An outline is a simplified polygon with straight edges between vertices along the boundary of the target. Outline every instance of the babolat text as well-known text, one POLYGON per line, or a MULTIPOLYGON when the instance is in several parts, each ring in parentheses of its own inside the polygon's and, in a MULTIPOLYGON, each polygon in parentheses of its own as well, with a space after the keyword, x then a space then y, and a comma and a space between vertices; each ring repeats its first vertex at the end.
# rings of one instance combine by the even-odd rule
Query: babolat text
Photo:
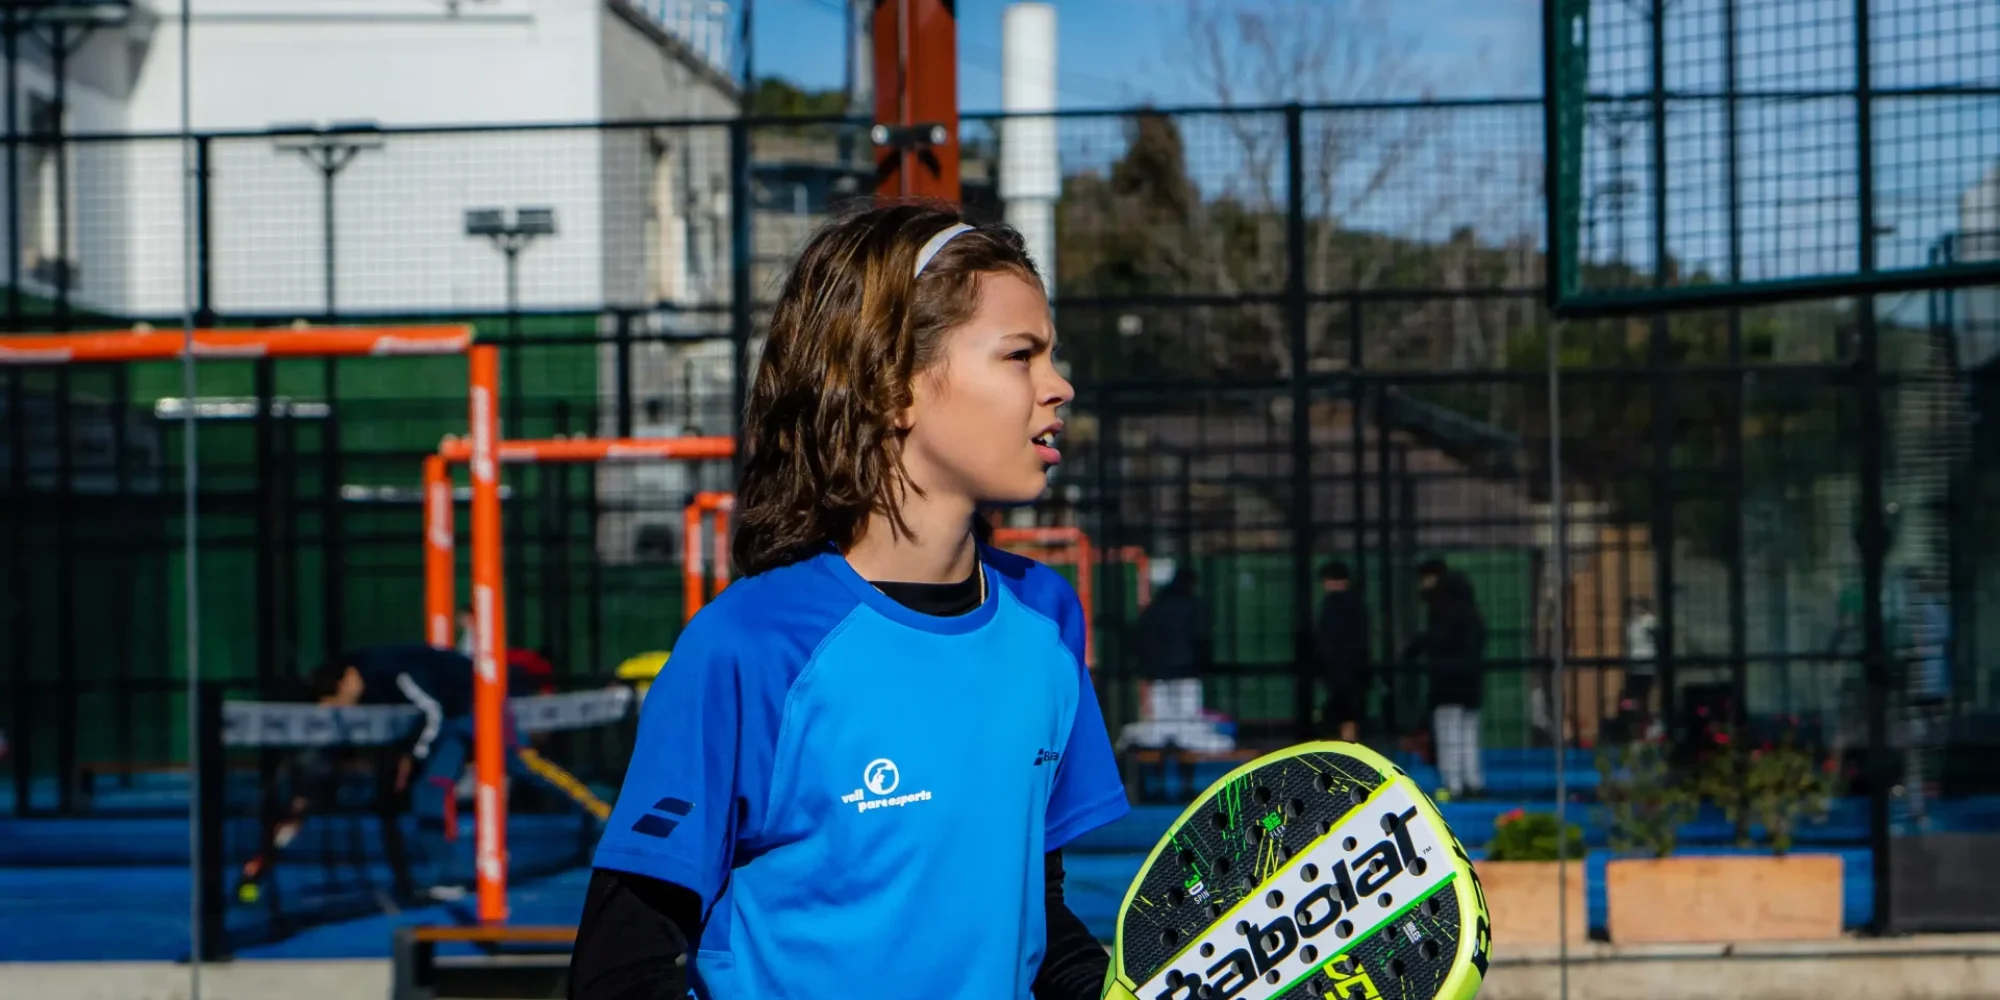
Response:
POLYGON ((1427 824, 1418 820, 1418 807, 1407 789, 1391 783, 1348 814, 1344 821, 1312 844, 1190 944, 1137 991, 1146 1000, 1255 1000, 1277 995, 1376 930, 1404 909, 1453 877, 1447 849, 1427 824))

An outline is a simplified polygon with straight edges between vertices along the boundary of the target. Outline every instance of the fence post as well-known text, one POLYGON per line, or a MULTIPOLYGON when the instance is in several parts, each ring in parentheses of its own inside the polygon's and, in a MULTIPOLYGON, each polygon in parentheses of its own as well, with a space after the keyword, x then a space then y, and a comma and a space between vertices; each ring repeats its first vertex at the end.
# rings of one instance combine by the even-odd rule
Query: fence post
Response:
POLYGON ((746 447, 743 419, 747 398, 749 348, 753 326, 752 215, 750 175, 751 145, 747 118, 740 117, 730 123, 731 168, 732 366, 731 379, 732 397, 730 417, 735 439, 731 482, 741 478, 746 447))
POLYGON ((21 188, 19 182, 19 82, 18 37, 23 29, 13 4, 0 9, 0 44, 4 44, 4 53, 0 58, 6 68, 5 104, 7 200, 6 208, 7 222, 7 330, 19 332, 22 320, 20 212, 21 188))
POLYGON ((1314 541, 1311 421, 1311 381, 1308 322, 1303 123, 1303 108, 1295 102, 1285 108, 1287 188, 1285 321, 1289 343, 1291 377, 1292 541, 1292 596, 1295 676, 1295 722, 1297 739, 1305 740, 1313 726, 1313 545, 1314 541))
MULTIPOLYGON (((1882 597, 1886 556, 1890 542, 1883 497, 1885 422, 1881 397, 1879 335, 1875 298, 1866 295, 1857 299, 1858 341, 1855 367, 1861 437, 1859 515, 1856 528, 1862 568, 1863 668, 1868 695, 1868 785, 1870 792, 1870 838, 1873 885, 1871 931, 1881 935, 1892 931, 1892 888, 1890 792, 1895 765, 1888 746, 1888 710, 1892 689, 1882 597)), ((1857 128, 1856 132, 1858 272, 1871 278, 1877 266, 1870 19, 1870 0, 1855 0, 1855 28, 1857 128)))
POLYGON ((260 357, 253 364, 253 392, 257 409, 253 423, 256 461, 255 506, 255 581, 257 679, 267 683, 279 675, 279 645, 277 631, 277 563, 276 522, 279 516, 275 492, 278 470, 275 455, 274 401, 275 391, 275 360, 260 357))
MULTIPOLYGON (((55 722, 58 811, 70 816, 76 806, 80 711, 76 561, 80 555, 75 545, 76 489, 76 459, 80 434, 76 427, 77 409, 72 380, 73 365, 61 364, 54 369, 53 421, 56 474, 53 495, 54 628, 56 635, 57 706, 55 722)), ((31 460, 30 453, 17 453, 15 460, 24 464, 31 460)))
POLYGON ((614 333, 614 375, 616 406, 615 423, 617 438, 631 438, 633 431, 633 383, 631 363, 633 312, 619 309, 615 316, 614 333))
POLYGON ((213 326, 215 319, 213 288, 212 200, 210 187, 211 171, 211 136, 196 137, 195 157, 196 217, 183 223, 195 226, 197 282, 195 322, 197 326, 213 326))
POLYGON ((228 905, 224 893, 224 855, 223 832, 225 824, 227 765, 223 755, 222 720, 224 681, 201 681, 197 690, 196 731, 187 736, 191 744, 199 746, 196 780, 197 892, 198 930, 195 959, 202 962, 217 961, 227 956, 224 928, 228 905))

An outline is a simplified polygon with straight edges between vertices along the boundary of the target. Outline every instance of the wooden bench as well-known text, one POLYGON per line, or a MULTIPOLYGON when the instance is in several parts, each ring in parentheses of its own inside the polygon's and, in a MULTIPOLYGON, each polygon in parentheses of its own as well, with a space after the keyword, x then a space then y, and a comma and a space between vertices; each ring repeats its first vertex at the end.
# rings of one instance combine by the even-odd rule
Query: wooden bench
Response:
POLYGON ((565 996, 567 992, 567 971, 577 928, 566 926, 511 925, 477 926, 440 925, 399 926, 394 933, 392 950, 393 978, 391 1000, 490 1000, 565 996), (438 945, 456 943, 471 944, 480 948, 481 955, 438 958, 438 945))

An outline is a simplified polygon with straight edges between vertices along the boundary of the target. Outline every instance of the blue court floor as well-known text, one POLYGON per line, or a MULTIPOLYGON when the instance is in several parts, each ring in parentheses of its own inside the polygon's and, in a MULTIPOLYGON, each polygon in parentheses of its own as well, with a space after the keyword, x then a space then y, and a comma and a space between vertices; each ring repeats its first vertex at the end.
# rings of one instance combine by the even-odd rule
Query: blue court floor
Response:
MULTIPOLYGON (((157 788, 123 817, 105 801, 102 819, 0 819, 0 961, 183 960, 188 953, 191 893, 186 820, 164 812, 157 788)), ((1141 805, 1118 823, 1087 835, 1066 850, 1069 904, 1101 938, 1111 938, 1115 912, 1146 854, 1183 807, 1177 805, 1141 805)), ((346 958, 387 956, 394 925, 474 922, 472 900, 396 910, 365 900, 339 918, 308 920, 278 940, 247 945, 235 951, 238 958, 346 958)), ((1835 853, 1845 861, 1844 920, 1851 927, 1866 924, 1872 916, 1872 880, 1865 799, 1840 800, 1827 822, 1801 829, 1795 853, 1835 853)), ((545 864, 539 877, 515 877, 509 894, 513 921, 524 924, 574 924, 579 913, 588 871, 572 865, 557 871, 545 864)), ((1554 807, 1546 790, 1532 787, 1534 762, 1523 761, 1519 790, 1492 788, 1493 798, 1443 804, 1447 819, 1477 859, 1498 815, 1518 807, 1544 812, 1554 807)), ((1602 819, 1591 805, 1578 803, 1568 813, 1585 831, 1587 850, 1584 866, 1591 922, 1601 928, 1605 918, 1604 865, 1612 857, 1602 819)), ((2000 830, 2000 796, 1938 803, 1931 819, 1935 830, 2000 830)), ((1732 854, 1730 825, 1718 814, 1707 812, 1682 830, 1680 855, 1732 854)), ((561 842, 567 858, 575 852, 574 831, 557 821, 555 831, 510 827, 510 849, 530 853, 537 835, 561 842)), ((387 868, 371 857, 358 878, 386 886, 387 868)), ((1197 787, 1221 775, 1203 771, 1196 774, 1197 787)))

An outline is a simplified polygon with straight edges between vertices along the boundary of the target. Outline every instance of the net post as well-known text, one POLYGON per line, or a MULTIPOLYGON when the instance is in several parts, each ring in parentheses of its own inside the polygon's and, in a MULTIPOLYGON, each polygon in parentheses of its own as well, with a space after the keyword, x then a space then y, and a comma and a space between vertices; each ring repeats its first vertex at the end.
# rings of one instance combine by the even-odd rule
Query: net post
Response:
POLYGON ((1150 558, 1142 546, 1128 546, 1120 550, 1120 559, 1134 567, 1136 580, 1136 603, 1142 611, 1151 601, 1152 591, 1151 568, 1150 558))
POLYGON ((425 508, 425 588, 426 634, 429 644, 440 649, 452 648, 453 605, 455 601, 453 515, 450 472, 442 454, 426 457, 423 467, 423 493, 425 508))
POLYGON ((711 577, 718 595, 730 582, 730 522, 733 499, 727 495, 716 498, 714 513, 713 565, 711 569, 711 577))
POLYGON ((222 730, 223 686, 217 681, 200 681, 197 688, 196 728, 189 738, 199 742, 198 766, 194 777, 196 788, 198 852, 198 921, 197 954, 191 956, 191 962, 214 962, 226 957, 224 928, 227 909, 224 886, 224 843, 227 771, 222 730))
POLYGON ((469 349, 471 428, 473 587, 475 626, 475 660, 474 747, 476 791, 476 860, 479 920, 483 923, 500 923, 507 918, 504 778, 502 738, 508 679, 498 664, 506 641, 502 588, 501 519, 498 484, 498 442, 500 435, 498 407, 499 373, 497 349, 491 345, 476 345, 469 349))
POLYGON ((698 497, 684 509, 683 538, 683 574, 684 622, 692 620, 704 603, 704 578, 702 538, 703 508, 698 497))

